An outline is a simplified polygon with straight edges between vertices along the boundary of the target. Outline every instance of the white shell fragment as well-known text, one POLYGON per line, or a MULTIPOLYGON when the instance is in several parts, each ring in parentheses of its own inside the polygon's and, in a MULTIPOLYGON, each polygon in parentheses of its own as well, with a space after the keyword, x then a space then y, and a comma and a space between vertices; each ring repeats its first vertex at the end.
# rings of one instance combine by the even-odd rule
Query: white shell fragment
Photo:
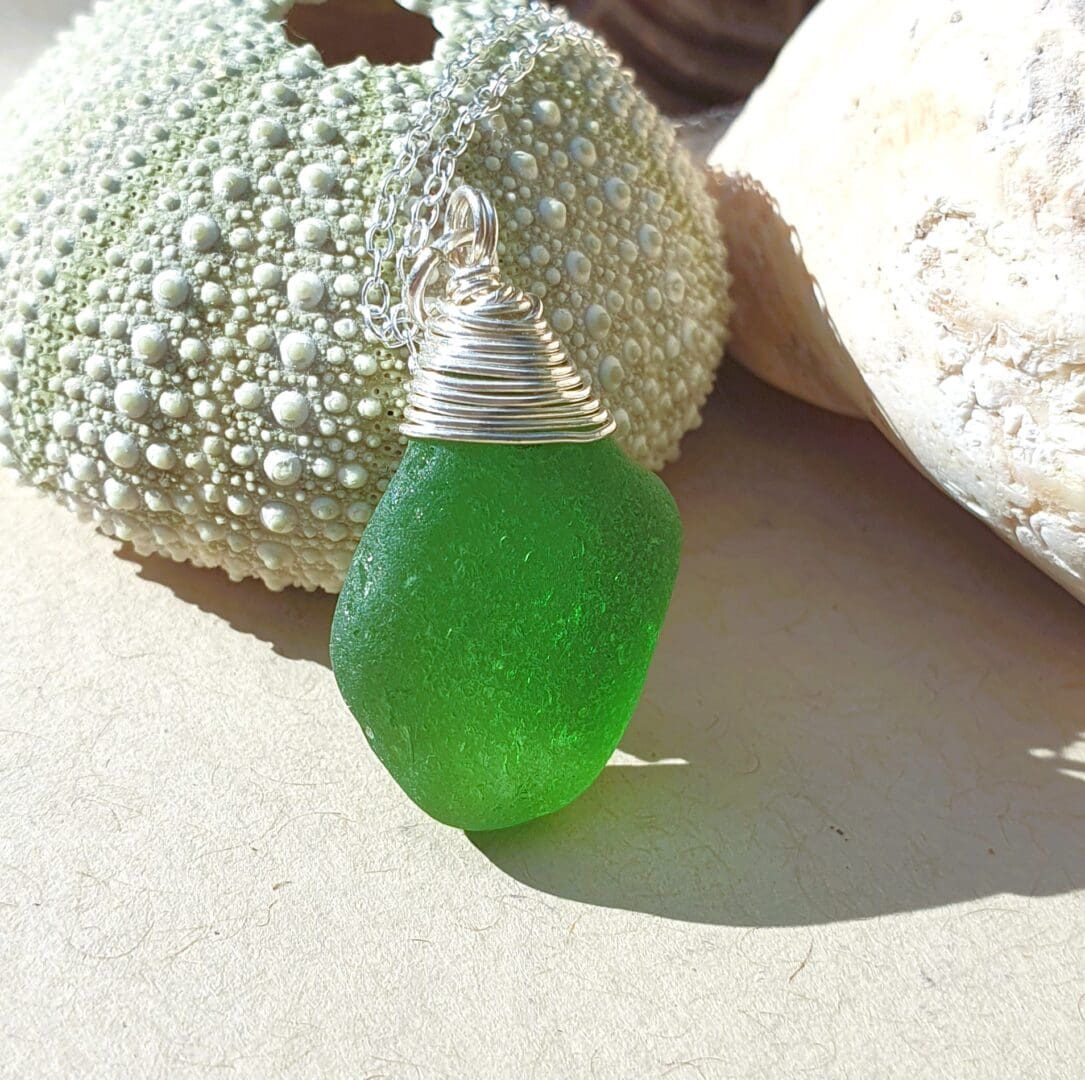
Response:
POLYGON ((907 5, 823 0, 785 48, 768 79, 708 159, 721 175, 721 209, 731 244, 736 302, 733 348, 739 359, 771 381, 821 405, 867 416, 938 485, 1079 598, 1085 600, 1085 101, 1085 21, 1075 0, 956 1, 922 0, 907 5))

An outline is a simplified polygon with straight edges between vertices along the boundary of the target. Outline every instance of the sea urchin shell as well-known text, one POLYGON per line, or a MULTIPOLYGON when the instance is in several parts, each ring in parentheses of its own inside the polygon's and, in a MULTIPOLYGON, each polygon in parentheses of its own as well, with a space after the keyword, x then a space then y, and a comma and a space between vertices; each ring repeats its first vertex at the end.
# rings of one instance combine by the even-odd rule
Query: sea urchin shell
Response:
MULTIPOLYGON (((400 459, 406 357, 367 339, 357 318, 362 236, 377 184, 417 107, 477 22, 519 5, 509 0, 440 0, 424 6, 441 35, 432 60, 416 65, 375 66, 363 58, 329 68, 313 46, 291 43, 281 23, 291 4, 254 0, 107 0, 73 26, 8 96, 0 126, 6 158, 0 183, 0 455, 22 475, 135 547, 283 585, 338 589, 359 534, 400 459)), ((633 458, 656 468, 675 455, 680 436, 696 423, 723 346, 727 309, 724 249, 702 181, 663 120, 627 77, 568 43, 512 92, 497 118, 480 128, 460 164, 459 178, 493 193, 503 224, 502 263, 514 284, 540 294, 568 352, 599 390, 619 422, 619 440, 633 458)))

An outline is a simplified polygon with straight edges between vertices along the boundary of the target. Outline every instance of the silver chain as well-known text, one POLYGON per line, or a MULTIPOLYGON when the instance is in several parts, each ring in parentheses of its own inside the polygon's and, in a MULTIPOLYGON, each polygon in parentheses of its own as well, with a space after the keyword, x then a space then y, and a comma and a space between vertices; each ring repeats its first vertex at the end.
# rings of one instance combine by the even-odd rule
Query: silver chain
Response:
POLYGON ((403 292, 412 263, 428 244, 450 190, 458 162, 481 121, 497 113, 510 90, 530 74, 541 57, 556 50, 563 41, 575 41, 594 56, 619 67, 620 59, 586 28, 570 20, 562 11, 547 8, 533 0, 513 16, 502 16, 489 21, 485 31, 470 39, 459 56, 445 66, 421 116, 405 135, 394 162, 381 179, 361 251, 366 274, 362 283, 359 314, 367 331, 389 348, 412 346, 418 329, 410 316, 403 292), (485 62, 497 48, 510 46, 501 64, 448 122, 461 96, 469 91, 471 78, 484 68, 485 62), (415 172, 427 154, 430 160, 429 173, 409 211, 402 235, 397 237, 397 221, 410 195, 415 172), (384 279, 383 269, 393 257, 399 299, 393 298, 393 287, 384 279))

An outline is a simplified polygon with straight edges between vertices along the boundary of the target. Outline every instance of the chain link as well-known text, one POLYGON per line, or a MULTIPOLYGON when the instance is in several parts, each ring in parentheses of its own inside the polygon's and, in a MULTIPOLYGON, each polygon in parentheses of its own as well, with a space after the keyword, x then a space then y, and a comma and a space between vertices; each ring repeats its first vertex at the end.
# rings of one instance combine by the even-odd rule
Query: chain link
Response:
POLYGON ((519 13, 490 20, 485 30, 468 41, 462 53, 445 66, 420 118, 405 135, 395 160, 381 180, 360 251, 365 269, 359 314, 367 331, 389 348, 413 347, 417 329, 407 310, 402 293, 412 264, 428 244, 454 180, 458 162, 468 146, 479 123, 498 112, 511 89, 531 74, 539 58, 557 50, 564 41, 575 41, 594 56, 618 67, 621 60, 589 31, 563 14, 532 0, 519 13), (469 83, 495 51, 513 41, 521 42, 508 50, 501 64, 449 121, 461 97, 470 91, 469 83), (397 222, 409 198, 418 168, 428 155, 430 170, 408 212, 401 236, 397 239, 397 222), (394 280, 401 296, 396 300, 382 272, 391 260, 394 264, 394 280))

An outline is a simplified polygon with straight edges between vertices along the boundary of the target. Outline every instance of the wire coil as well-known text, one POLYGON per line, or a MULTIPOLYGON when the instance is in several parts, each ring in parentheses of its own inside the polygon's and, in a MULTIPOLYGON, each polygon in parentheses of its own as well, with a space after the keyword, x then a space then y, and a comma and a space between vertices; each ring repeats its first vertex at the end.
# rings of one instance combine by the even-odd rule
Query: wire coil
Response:
POLYGON ((443 237, 420 253, 406 285, 409 316, 422 328, 421 340, 411 362, 412 379, 400 432, 411 438, 514 444, 597 441, 614 432, 615 422, 569 359, 544 316, 540 298, 514 288, 500 279, 497 258, 498 223, 492 202, 474 188, 460 187, 449 198, 443 237), (437 269, 447 267, 446 295, 427 305, 426 292, 437 269))

